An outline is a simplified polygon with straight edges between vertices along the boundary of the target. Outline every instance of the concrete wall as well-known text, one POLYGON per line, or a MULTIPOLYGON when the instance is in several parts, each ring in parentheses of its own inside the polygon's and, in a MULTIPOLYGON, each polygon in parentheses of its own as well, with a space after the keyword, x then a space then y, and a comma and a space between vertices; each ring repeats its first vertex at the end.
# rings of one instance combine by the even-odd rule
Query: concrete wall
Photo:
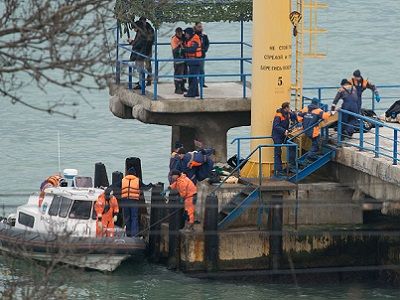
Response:
MULTIPOLYGON (((357 200, 352 200, 354 190, 346 186, 340 184, 329 182, 322 182, 324 183, 298 184, 298 203, 296 200, 296 192, 292 192, 284 197, 284 224, 291 225, 295 224, 297 206, 297 225, 304 225, 341 224, 362 224, 362 204, 357 200)), ((257 200, 252 206, 227 228, 235 228, 257 226, 257 218, 259 205, 257 200)), ((210 185, 206 182, 202 182, 198 184, 198 200, 196 206, 196 210, 197 220, 203 223, 205 204, 205 200, 215 187, 210 185)), ((219 211, 225 205, 230 202, 232 198, 245 187, 240 184, 226 184, 217 192, 219 211)), ((265 226, 267 222, 267 215, 264 211, 262 223, 265 226)), ((269 204, 268 199, 264 199, 266 208, 269 204)))

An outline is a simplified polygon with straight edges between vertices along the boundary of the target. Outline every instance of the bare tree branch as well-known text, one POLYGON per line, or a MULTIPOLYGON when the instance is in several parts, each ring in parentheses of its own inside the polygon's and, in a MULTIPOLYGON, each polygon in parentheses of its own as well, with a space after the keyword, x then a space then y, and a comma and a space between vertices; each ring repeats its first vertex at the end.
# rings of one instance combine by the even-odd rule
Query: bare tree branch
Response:
POLYGON ((35 104, 22 94, 21 89, 29 83, 33 83, 45 93, 50 87, 71 90, 75 92, 89 104, 82 96, 82 90, 92 90, 106 88, 106 79, 112 74, 110 49, 107 36, 112 34, 106 30, 105 24, 111 23, 113 15, 113 2, 106 0, 77 0, 73 1, 31 0, 24 1, 12 0, 6 0, 0 5, 1 9, 0 18, 0 94, 13 103, 20 103, 33 109, 53 114, 58 114, 70 117, 76 117, 75 113, 71 114, 61 110, 61 106, 65 106, 65 101, 55 101, 47 107, 35 104))

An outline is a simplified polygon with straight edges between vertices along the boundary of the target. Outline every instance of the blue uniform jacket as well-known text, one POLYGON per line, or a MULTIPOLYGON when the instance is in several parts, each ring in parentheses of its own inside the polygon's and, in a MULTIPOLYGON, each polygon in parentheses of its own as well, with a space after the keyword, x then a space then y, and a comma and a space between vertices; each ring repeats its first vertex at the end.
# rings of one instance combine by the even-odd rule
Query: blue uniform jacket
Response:
POLYGON ((274 118, 273 122, 272 135, 274 142, 275 143, 283 143, 286 137, 285 135, 285 131, 289 129, 290 125, 290 121, 296 122, 296 114, 292 112, 288 113, 289 112, 283 112, 283 110, 282 109, 278 109, 274 118))

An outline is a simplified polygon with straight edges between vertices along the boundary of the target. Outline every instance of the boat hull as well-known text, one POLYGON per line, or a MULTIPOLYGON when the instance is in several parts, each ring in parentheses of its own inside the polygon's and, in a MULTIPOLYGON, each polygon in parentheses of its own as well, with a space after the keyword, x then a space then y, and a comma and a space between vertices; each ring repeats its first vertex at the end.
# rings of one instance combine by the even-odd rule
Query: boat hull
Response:
POLYGON ((0 223, 0 250, 14 256, 48 262, 52 262, 63 263, 82 268, 88 268, 103 271, 113 271, 126 259, 132 257, 143 257, 146 248, 146 244, 142 239, 136 238, 83 238, 65 235, 46 235, 28 231, 20 230, 6 224, 0 223))

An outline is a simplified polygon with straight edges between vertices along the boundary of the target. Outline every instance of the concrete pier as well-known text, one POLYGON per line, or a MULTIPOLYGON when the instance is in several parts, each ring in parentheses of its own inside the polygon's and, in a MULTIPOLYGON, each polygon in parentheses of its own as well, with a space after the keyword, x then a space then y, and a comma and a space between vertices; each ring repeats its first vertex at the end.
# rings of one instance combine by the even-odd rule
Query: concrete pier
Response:
MULTIPOLYGON (((192 98, 185 98, 181 95, 174 94, 174 87, 172 83, 158 83, 158 93, 159 99, 156 101, 152 100, 153 94, 149 92, 142 96, 140 92, 128 90, 125 85, 110 83, 110 110, 115 116, 125 119, 136 119, 144 123, 165 125, 172 126, 172 142, 181 141, 189 151, 194 150, 193 139, 201 140, 206 146, 213 147, 216 151, 216 161, 226 162, 227 154, 227 133, 230 128, 250 125, 250 99, 242 97, 243 85, 237 82, 208 82, 208 88, 204 89, 204 99, 192 98)), ((247 96, 251 96, 251 89, 246 86, 247 96)))

